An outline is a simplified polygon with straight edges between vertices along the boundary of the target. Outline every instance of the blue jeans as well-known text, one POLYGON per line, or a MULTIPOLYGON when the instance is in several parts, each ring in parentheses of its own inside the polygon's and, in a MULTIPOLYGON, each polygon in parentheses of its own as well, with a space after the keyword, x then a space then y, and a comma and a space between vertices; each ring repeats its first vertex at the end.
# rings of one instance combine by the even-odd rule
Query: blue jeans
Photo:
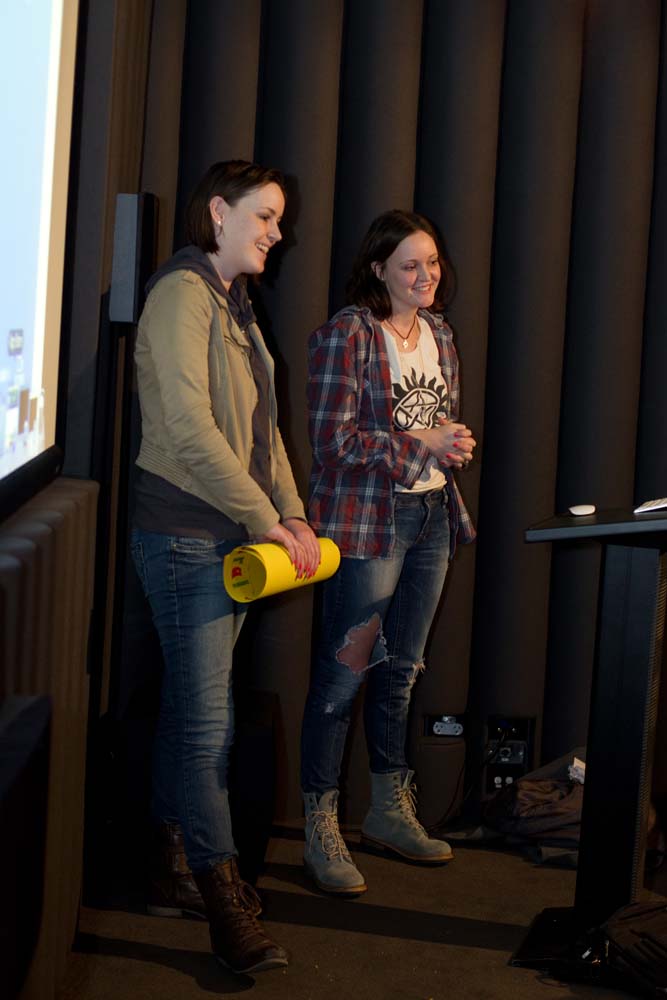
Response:
POLYGON ((164 664, 159 718, 153 756, 152 814, 156 820, 181 823, 188 862, 194 871, 204 870, 236 854, 229 811, 227 785, 228 760, 234 733, 234 711, 232 691, 232 652, 245 616, 245 608, 230 599, 224 588, 222 570, 224 556, 239 543, 162 535, 134 528, 131 543, 132 557, 150 605, 162 648, 164 664))
POLYGON ((363 681, 367 681, 364 706, 364 724, 371 772, 379 774, 408 769, 405 755, 408 715, 412 688, 423 663, 424 649, 443 587, 449 560, 449 527, 445 490, 418 495, 395 494, 396 545, 392 556, 381 560, 343 558, 337 574, 323 584, 320 634, 302 728, 301 761, 302 791, 318 793, 337 787, 353 702, 363 681))

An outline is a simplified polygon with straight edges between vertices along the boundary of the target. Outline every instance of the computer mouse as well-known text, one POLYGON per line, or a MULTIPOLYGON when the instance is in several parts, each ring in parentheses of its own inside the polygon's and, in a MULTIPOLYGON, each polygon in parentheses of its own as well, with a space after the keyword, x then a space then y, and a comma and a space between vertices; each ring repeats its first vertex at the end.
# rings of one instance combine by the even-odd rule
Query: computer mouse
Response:
POLYGON ((595 505, 591 504, 579 504, 571 506, 568 508, 571 514, 576 516, 589 515, 595 513, 596 509, 595 505))

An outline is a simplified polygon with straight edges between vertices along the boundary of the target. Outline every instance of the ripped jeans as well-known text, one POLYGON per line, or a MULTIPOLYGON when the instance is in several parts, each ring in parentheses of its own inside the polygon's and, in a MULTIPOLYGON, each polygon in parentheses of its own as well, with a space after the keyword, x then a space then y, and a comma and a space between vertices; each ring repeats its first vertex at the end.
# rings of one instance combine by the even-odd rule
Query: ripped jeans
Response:
POLYGON ((320 794, 337 787, 353 703, 363 681, 367 681, 364 705, 364 723, 371 773, 387 773, 408 768, 405 752, 409 706, 413 684, 423 666, 424 649, 443 587, 449 559, 449 524, 445 490, 416 495, 398 493, 395 497, 396 544, 392 556, 384 559, 359 559, 344 557, 337 573, 322 585, 322 611, 319 638, 303 722, 301 748, 301 790, 320 794))

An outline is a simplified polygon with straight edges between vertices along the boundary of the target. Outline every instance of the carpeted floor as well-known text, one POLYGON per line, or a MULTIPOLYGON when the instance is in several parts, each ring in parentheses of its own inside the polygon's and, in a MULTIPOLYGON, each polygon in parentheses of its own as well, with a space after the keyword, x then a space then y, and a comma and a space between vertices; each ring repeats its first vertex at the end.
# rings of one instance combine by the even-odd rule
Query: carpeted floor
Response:
POLYGON ((516 852, 476 847, 458 847, 453 863, 432 870, 364 852, 353 833, 347 838, 370 889, 358 900, 337 900, 312 891, 301 866, 302 836, 296 831, 281 831, 270 843, 267 864, 258 884, 264 901, 267 931, 292 954, 289 969, 238 977, 222 969, 209 952, 207 924, 194 920, 172 920, 146 916, 137 889, 122 890, 112 904, 82 908, 79 937, 59 1000, 200 1000, 207 996, 239 997, 249 994, 258 1000, 473 1000, 559 1000, 563 998, 626 1000, 628 993, 580 984, 559 984, 535 970, 510 966, 508 961, 525 936, 533 917, 545 907, 572 905, 575 872, 533 864, 516 852))

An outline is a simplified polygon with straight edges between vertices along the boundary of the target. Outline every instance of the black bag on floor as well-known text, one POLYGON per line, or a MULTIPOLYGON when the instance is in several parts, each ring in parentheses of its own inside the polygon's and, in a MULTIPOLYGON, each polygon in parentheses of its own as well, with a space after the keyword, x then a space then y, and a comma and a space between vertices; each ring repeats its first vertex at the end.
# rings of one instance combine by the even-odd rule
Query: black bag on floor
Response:
POLYGON ((583 794, 583 786, 569 778, 568 769, 575 757, 585 761, 585 747, 578 747, 570 753, 518 779, 498 792, 483 807, 483 821, 485 825, 505 835, 510 843, 540 844, 577 850, 579 845, 583 794))
POLYGON ((638 996, 649 998, 667 998, 667 902, 640 902, 625 906, 616 911, 600 929, 603 935, 604 961, 607 972, 606 978, 612 978, 614 987, 624 989, 638 996))

